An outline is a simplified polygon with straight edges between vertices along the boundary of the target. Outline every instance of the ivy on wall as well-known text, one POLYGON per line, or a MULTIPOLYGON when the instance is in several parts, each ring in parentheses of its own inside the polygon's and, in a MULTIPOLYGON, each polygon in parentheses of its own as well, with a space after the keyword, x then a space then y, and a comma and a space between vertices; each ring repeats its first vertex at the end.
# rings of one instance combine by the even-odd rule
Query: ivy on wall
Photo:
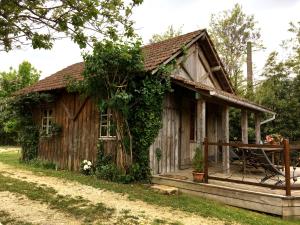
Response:
POLYGON ((124 182, 147 180, 150 174, 149 161, 149 148, 158 134, 162 124, 163 100, 166 92, 171 91, 170 72, 173 69, 174 63, 160 68, 156 74, 145 71, 140 42, 128 43, 117 43, 109 41, 104 41, 95 44, 93 53, 84 56, 85 65, 84 76, 84 80, 80 82, 69 81, 68 90, 73 92, 77 90, 82 94, 93 97, 96 99, 99 110, 103 111, 107 108, 111 109, 113 113, 113 118, 116 124, 116 148, 110 150, 111 156, 105 156, 102 141, 99 145, 97 168, 97 174, 101 178, 124 182))
POLYGON ((54 101, 53 95, 44 93, 31 93, 25 95, 12 97, 9 101, 8 106, 11 113, 10 118, 12 126, 11 129, 16 131, 18 135, 17 141, 20 145, 22 149, 21 161, 27 162, 36 158, 37 158, 38 145, 39 141, 39 129, 38 125, 34 122, 33 117, 32 110, 34 106, 38 105, 43 102, 50 102, 54 101))

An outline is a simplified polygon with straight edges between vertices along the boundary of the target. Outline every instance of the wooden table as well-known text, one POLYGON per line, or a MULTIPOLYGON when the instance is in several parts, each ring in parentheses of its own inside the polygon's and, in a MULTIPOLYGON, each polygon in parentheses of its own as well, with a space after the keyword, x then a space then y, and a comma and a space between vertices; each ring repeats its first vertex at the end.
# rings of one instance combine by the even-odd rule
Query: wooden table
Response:
POLYGON ((244 155, 246 149, 247 150, 265 150, 263 151, 272 153, 272 158, 271 160, 274 165, 275 163, 275 153, 281 153, 283 150, 284 149, 279 147, 277 148, 276 148, 272 147, 274 148, 262 147, 238 147, 238 149, 241 149, 243 153, 242 158, 243 156, 243 173, 245 173, 246 169, 246 162, 245 153, 244 155))

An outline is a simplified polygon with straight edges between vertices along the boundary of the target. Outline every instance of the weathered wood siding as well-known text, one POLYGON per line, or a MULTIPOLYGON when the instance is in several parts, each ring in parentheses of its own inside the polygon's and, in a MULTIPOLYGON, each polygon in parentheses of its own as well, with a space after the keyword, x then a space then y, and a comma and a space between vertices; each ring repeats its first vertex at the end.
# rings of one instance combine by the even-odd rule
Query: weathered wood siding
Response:
POLYGON ((220 90, 222 88, 221 87, 215 76, 212 71, 212 69, 207 60, 204 53, 201 48, 200 48, 198 43, 196 43, 190 47, 187 51, 186 55, 182 57, 177 60, 178 64, 177 69, 172 74, 177 75, 182 77, 188 80, 201 83, 206 85, 220 90))
POLYGON ((174 172, 178 169, 179 157, 178 152, 179 154, 179 131, 180 119, 179 121, 180 116, 178 108, 176 102, 175 95, 170 94, 165 97, 164 104, 163 117, 163 125, 157 137, 154 142, 150 147, 149 152, 150 162, 150 166, 153 174, 161 173, 174 172), (156 154, 156 150, 157 148, 161 149, 162 153, 162 157, 158 165, 156 154))
MULTIPOLYGON (((95 162, 97 153, 97 146, 99 134, 99 114, 95 103, 90 98, 84 99, 77 94, 71 94, 64 92, 62 92, 54 103, 44 107, 51 107, 54 111, 54 122, 62 126, 62 131, 59 136, 48 138, 40 138, 38 153, 38 158, 56 162, 60 169, 79 170, 80 164, 82 160, 87 159, 95 162)), ((39 106, 34 111, 34 118, 40 126, 42 117, 41 111, 43 106, 39 106)))
POLYGON ((191 103, 189 99, 184 97, 182 99, 181 107, 181 111, 180 138, 181 142, 180 149, 180 169, 185 169, 190 167, 191 165, 191 158, 190 139, 190 132, 191 128, 190 119, 191 109, 190 105, 191 103))

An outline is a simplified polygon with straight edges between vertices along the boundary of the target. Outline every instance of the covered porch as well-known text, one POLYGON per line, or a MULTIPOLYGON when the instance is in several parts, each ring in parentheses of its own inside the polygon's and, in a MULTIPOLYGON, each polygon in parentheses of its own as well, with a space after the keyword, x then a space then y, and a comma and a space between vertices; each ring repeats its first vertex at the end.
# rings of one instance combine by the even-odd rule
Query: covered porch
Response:
MULTIPOLYGON (((150 166, 152 170, 152 174, 162 174, 179 171, 179 170, 191 168, 193 156, 197 147, 201 147, 205 137, 211 142, 220 143, 218 142, 229 143, 230 132, 229 109, 233 107, 241 111, 241 116, 240 130, 241 134, 241 142, 248 145, 248 122, 251 114, 255 121, 255 143, 261 143, 261 125, 266 122, 261 119, 263 114, 268 115, 269 120, 274 118, 275 114, 270 110, 229 93, 197 83, 188 81, 176 76, 172 76, 174 85, 174 92, 166 97, 163 114, 163 126, 157 138, 150 148, 150 166)), ((223 146, 209 145, 208 157, 210 162, 214 162, 216 166, 221 166, 224 173, 230 173, 230 152, 228 146, 223 146)))

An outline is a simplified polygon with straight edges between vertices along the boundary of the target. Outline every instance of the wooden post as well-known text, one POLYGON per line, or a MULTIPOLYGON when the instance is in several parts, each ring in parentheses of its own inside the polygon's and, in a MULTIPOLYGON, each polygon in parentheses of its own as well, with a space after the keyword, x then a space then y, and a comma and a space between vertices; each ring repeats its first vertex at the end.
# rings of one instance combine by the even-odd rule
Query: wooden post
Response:
POLYGON ((247 110, 243 109, 241 111, 241 127, 242 137, 242 141, 244 144, 248 144, 248 114, 247 110))
POLYGON ((197 131, 196 132, 197 144, 200 146, 204 140, 204 139, 206 135, 206 105, 204 100, 200 98, 202 97, 200 95, 199 98, 197 100, 197 112, 196 121, 197 119, 196 127, 197 131))
POLYGON ((291 192, 290 175, 290 148, 289 143, 287 139, 284 139, 283 143, 284 145, 284 156, 285 172, 285 184, 286 196, 291 196, 291 192))
POLYGON ((208 139, 207 136, 204 140, 204 174, 205 174, 204 178, 204 182, 207 183, 208 183, 208 139))
MULTIPOLYGON (((222 141, 225 143, 229 143, 229 110, 228 106, 223 106, 222 111, 222 141)), ((230 171, 230 159, 229 150, 229 146, 223 146, 222 151, 222 164, 224 172, 229 173, 230 171)))
POLYGON ((255 113, 255 136, 256 144, 260 144, 261 140, 261 124, 260 126, 261 121, 261 117, 259 113, 255 113))

